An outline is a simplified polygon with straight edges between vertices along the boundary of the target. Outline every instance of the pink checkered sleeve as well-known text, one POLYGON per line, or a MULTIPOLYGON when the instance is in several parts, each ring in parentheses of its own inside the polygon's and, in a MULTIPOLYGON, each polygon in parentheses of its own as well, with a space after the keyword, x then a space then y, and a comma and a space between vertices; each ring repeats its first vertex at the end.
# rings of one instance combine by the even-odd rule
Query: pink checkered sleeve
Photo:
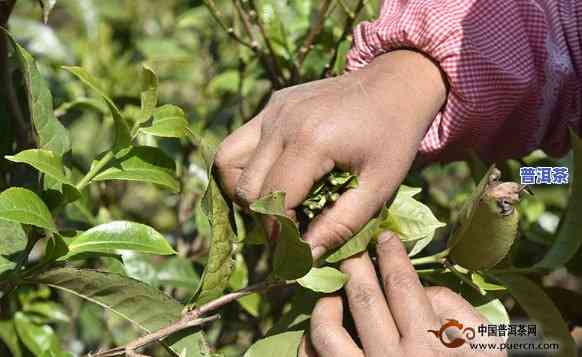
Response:
POLYGON ((448 79, 450 87, 446 103, 431 125, 420 145, 419 154, 426 160, 451 160, 464 158, 469 150, 473 150, 482 158, 493 161, 513 157, 520 157, 537 148, 541 148, 551 155, 561 156, 569 149, 568 130, 569 126, 580 134, 582 126, 582 0, 385 0, 379 17, 376 21, 360 23, 354 31, 353 47, 348 56, 348 70, 358 70, 382 53, 401 48, 414 48, 428 55, 438 63, 448 79))

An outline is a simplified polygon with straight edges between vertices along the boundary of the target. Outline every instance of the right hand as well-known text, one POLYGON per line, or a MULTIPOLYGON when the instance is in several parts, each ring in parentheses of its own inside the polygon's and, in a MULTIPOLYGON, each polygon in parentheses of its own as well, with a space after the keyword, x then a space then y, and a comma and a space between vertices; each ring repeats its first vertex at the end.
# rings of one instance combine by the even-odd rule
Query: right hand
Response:
POLYGON ((469 356, 482 357, 507 357, 506 352, 493 349, 487 350, 471 349, 470 344, 495 344, 499 348, 503 342, 502 338, 482 337, 477 333, 477 326, 489 323, 475 308, 459 295, 444 287, 423 287, 400 239, 394 233, 386 232, 379 237, 377 249, 381 282, 378 281, 376 271, 366 251, 342 262, 340 269, 350 277, 345 287, 349 309, 361 342, 362 349, 355 343, 342 324, 344 305, 340 296, 330 296, 322 298, 318 301, 311 317, 310 342, 305 338, 300 348, 299 357, 365 357, 406 356, 438 357, 442 356, 461 357, 469 356), (434 333, 442 333, 445 343, 449 344, 457 337, 462 344, 456 346, 446 347, 434 333), (463 334, 461 329, 473 328, 475 333, 471 338, 470 332, 463 334), (450 319, 459 321, 451 324, 450 319))
POLYGON ((220 146, 215 161, 224 187, 228 194, 240 204, 247 206, 260 197, 274 191, 286 191, 286 209, 291 213, 306 197, 315 182, 335 167, 358 175, 359 186, 343 194, 333 207, 320 214, 310 225, 304 237, 311 246, 314 257, 318 258, 326 251, 342 244, 368 222, 391 197, 405 176, 416 154, 418 146, 428 127, 444 102, 446 95, 445 84, 438 67, 423 55, 413 51, 399 50, 380 56, 364 69, 337 77, 294 86, 274 93, 266 108, 253 119, 227 137, 220 146))

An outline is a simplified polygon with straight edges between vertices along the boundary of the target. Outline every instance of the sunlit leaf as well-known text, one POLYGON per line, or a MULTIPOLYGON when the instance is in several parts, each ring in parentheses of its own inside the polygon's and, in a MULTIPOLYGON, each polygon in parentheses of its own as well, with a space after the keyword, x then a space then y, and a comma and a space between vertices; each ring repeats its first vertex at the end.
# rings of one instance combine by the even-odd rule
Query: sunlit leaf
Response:
POLYGON ((46 80, 42 78, 33 58, 25 49, 15 42, 13 38, 7 34, 15 49, 24 76, 26 87, 28 104, 32 122, 38 138, 38 146, 43 149, 51 150, 56 154, 61 156, 70 150, 71 145, 68 132, 62 124, 55 117, 53 111, 53 99, 47 84, 46 80))
POLYGON ((24 307, 23 311, 36 314, 41 315, 49 319, 50 322, 60 322, 67 323, 71 321, 65 310, 61 305, 52 301, 38 301, 40 302, 35 302, 24 307))
POLYGON ((158 99, 158 79, 154 71, 147 65, 143 65, 142 75, 143 85, 143 90, 141 93, 141 115, 137 122, 142 123, 149 119, 153 113, 157 105, 158 99))
POLYGON ((25 163, 30 165, 39 171, 49 176, 61 183, 72 184, 69 178, 65 176, 62 158, 56 155, 51 150, 35 149, 30 149, 22 151, 15 155, 4 157, 8 160, 19 163, 25 163))
POLYGON ((368 222, 355 236, 351 238, 339 248, 326 258, 327 263, 335 263, 341 261, 366 250, 371 240, 378 235, 379 226, 386 218, 388 214, 388 208, 383 207, 379 215, 368 222))
POLYGON ((28 349, 36 356, 42 357, 45 352, 50 351, 60 351, 59 340, 53 329, 47 325, 40 326, 34 323, 28 315, 22 312, 16 312, 14 316, 14 324, 21 340, 28 349))
POLYGON ((17 223, 0 219, 0 275, 5 272, 14 268, 19 260, 22 259, 21 253, 24 251, 27 241, 27 237, 21 225, 17 223))
POLYGON ((0 338, 6 346, 10 352, 13 357, 22 357, 22 350, 19 342, 17 332, 13 320, 0 320, 0 338))
POLYGON ((302 286, 316 292, 329 293, 334 292, 342 288, 348 279, 347 275, 332 267, 325 267, 321 268, 312 268, 306 275, 296 281, 302 286))
POLYGON ((250 347, 244 355, 244 357, 263 357, 267 356, 290 357, 297 357, 298 350, 304 331, 289 331, 267 337, 259 340, 250 347))
POLYGON ((421 189, 401 186, 389 208, 387 218, 380 223, 380 229, 392 231, 397 234, 406 246, 410 256, 414 256, 418 253, 431 242, 437 229, 446 225, 436 218, 428 206, 413 198, 421 189))
POLYGON ((56 227, 51 214, 44 202, 33 192, 27 189, 19 187, 12 187, 0 193, 0 219, 4 219, 13 222, 33 225, 42 228, 52 231, 56 231, 56 227))
POLYGON ((69 258, 78 254, 90 252, 93 253, 116 254, 118 250, 127 250, 141 253, 163 255, 170 255, 176 253, 162 235, 154 229, 146 225, 138 223, 125 221, 114 221, 109 223, 96 226, 82 233, 73 239, 69 244, 69 252, 64 259, 69 258))
POLYGON ((156 136, 181 138, 186 136, 189 125, 184 113, 183 110, 176 106, 172 105, 165 105, 156 109, 153 113, 154 118, 151 126, 141 128, 140 130, 145 133, 156 136))
POLYGON ((132 147, 125 155, 118 158, 113 159, 111 163, 100 173, 94 177, 94 181, 113 180, 123 180, 149 182, 166 187, 173 191, 178 191, 178 182, 175 176, 175 162, 159 149, 155 147, 147 146, 132 147))

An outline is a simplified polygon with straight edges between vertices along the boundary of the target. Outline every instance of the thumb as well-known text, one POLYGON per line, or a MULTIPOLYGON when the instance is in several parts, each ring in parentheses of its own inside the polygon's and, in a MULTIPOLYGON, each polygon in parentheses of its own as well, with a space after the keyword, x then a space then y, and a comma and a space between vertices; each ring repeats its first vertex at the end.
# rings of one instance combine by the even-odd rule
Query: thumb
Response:
POLYGON ((320 258, 326 251, 339 246, 351 238, 366 224, 373 218, 391 196, 399 182, 392 183, 378 175, 369 175, 364 172, 358 178, 358 186, 343 193, 333 206, 325 210, 311 222, 304 238, 311 246, 314 259, 320 258))

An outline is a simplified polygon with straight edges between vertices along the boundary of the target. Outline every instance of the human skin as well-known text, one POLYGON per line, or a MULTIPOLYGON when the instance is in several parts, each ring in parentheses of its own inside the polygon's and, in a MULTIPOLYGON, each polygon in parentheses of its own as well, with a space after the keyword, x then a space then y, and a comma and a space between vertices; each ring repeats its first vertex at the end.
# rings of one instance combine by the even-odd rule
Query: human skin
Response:
MULTIPOLYGON (((343 325, 343 303, 341 297, 336 295, 321 298, 316 305, 311 318, 310 338, 301 344, 299 357, 333 357, 337 356, 352 357, 419 356, 427 357, 448 356, 502 357, 507 356, 506 352, 490 350, 482 351, 471 351, 467 342, 456 348, 446 348, 429 330, 437 330, 449 319, 456 319, 466 327, 476 328, 481 324, 488 324, 487 320, 465 300, 459 295, 444 287, 423 287, 408 257, 405 249, 399 238, 394 233, 386 232, 379 237, 377 248, 378 263, 381 277, 379 281, 373 264, 366 251, 341 263, 341 270, 348 275, 348 282, 345 287, 348 305, 361 343, 361 347, 356 344, 343 325)), ((501 343, 501 340, 492 339, 478 343, 501 343)))
POLYGON ((235 131, 221 143, 214 161, 226 193, 240 204, 246 206, 265 194, 276 191, 286 191, 286 207, 290 215, 305 198, 315 182, 335 167, 356 174, 359 182, 358 187, 345 192, 331 208, 324 210, 309 226, 304 238, 311 246, 314 259, 349 239, 367 223, 392 196, 407 173, 416 155, 419 143, 446 99, 446 83, 438 66, 421 53, 408 50, 398 50, 380 56, 363 69, 336 77, 294 86, 275 92, 266 107, 257 116, 235 131))

